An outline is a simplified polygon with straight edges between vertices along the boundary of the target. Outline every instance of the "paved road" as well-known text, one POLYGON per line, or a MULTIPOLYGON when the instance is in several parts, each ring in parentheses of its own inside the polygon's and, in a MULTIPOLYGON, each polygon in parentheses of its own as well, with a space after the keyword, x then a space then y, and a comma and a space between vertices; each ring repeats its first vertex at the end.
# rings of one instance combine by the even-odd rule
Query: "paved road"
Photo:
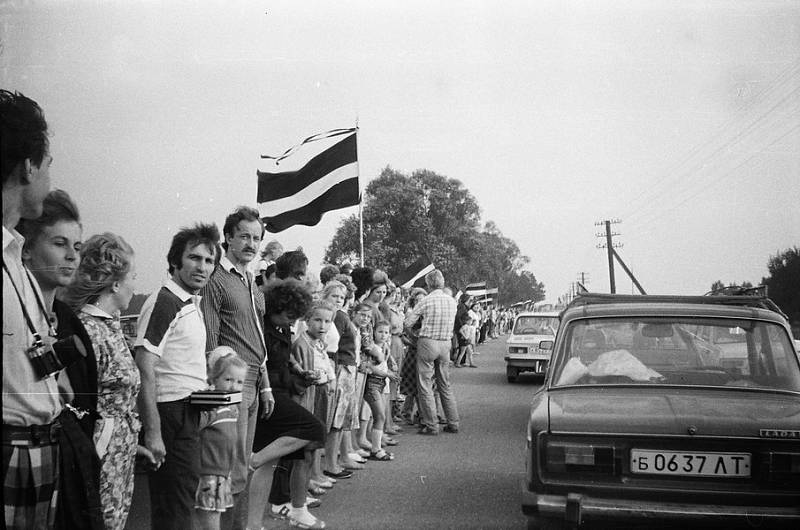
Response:
MULTIPOLYGON (((460 434, 443 433, 436 437, 420 436, 410 426, 399 439, 400 444, 394 448, 396 459, 392 462, 369 462, 365 470, 356 472, 352 479, 339 481, 336 487, 323 497, 323 506, 311 510, 333 529, 399 529, 456 528, 460 529, 525 528, 525 517, 521 514, 519 484, 524 472, 524 454, 525 428, 531 395, 539 387, 537 380, 524 375, 513 385, 506 382, 503 354, 505 337, 480 345, 481 355, 475 357, 478 369, 454 369, 452 378, 462 419, 460 434)), ((134 511, 127 527, 133 530, 147 529, 145 493, 138 480, 134 511)), ((288 523, 269 520, 266 528, 289 529, 288 523)))

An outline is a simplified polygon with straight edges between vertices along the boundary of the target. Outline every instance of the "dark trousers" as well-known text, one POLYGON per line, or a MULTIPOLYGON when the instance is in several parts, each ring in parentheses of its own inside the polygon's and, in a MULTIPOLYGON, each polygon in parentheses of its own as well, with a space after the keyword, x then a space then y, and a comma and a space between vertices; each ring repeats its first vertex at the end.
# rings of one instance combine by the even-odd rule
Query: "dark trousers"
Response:
POLYGON ((291 474, 295 464, 296 460, 293 459, 281 458, 275 468, 270 493, 268 499, 269 503, 274 505, 283 504, 290 502, 291 498, 290 482, 291 474))
POLYGON ((166 449, 166 457, 162 466, 156 471, 150 471, 149 482, 151 509, 151 527, 160 530, 184 530, 192 528, 192 515, 194 507, 194 499, 199 479, 199 410, 185 401, 157 403, 160 418, 162 439, 166 449))

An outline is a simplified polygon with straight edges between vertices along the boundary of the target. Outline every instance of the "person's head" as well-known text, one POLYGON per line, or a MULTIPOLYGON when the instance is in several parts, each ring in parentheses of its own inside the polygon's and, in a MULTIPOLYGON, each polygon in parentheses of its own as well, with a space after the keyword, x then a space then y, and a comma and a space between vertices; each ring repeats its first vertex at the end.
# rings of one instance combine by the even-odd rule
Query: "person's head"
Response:
POLYGON ((315 339, 322 339, 326 334, 330 327, 336 309, 332 303, 324 300, 319 300, 311 304, 305 316, 308 334, 315 339))
POLYGON ((22 254, 23 262, 36 278, 41 288, 48 291, 60 287, 68 286, 74 278, 79 262, 82 234, 82 228, 77 207, 67 193, 62 190, 52 190, 43 201, 42 215, 34 220, 22 219, 15 229, 25 238, 22 254))
POLYGON ((387 280, 386 285, 387 289, 387 293, 384 299, 385 302, 389 304, 393 304, 395 303, 400 292, 395 283, 390 280, 387 280))
POLYGON ((476 301, 477 302, 473 302, 470 309, 476 312, 480 311, 481 305, 480 307, 480 303, 476 301))
POLYGON ((372 274, 372 279, 371 286, 368 292, 366 300, 367 301, 375 305, 380 304, 386 296, 388 292, 388 285, 389 279, 385 272, 376 268, 372 274))
POLYGON ((461 295, 459 299, 460 303, 465 304, 463 305, 469 306, 469 303, 471 298, 472 297, 468 294, 465 293, 461 295))
POLYGON ((306 279, 308 259, 302 250, 294 250, 282 254, 276 261, 276 277, 279 279, 287 279, 291 278, 302 282, 306 279))
POLYGON ((276 240, 270 240, 266 245, 261 255, 262 259, 268 262, 272 262, 276 261, 278 257, 280 257, 283 252, 283 246, 276 240))
POLYGON ((81 247, 81 259, 74 282, 67 288, 66 300, 76 311, 86 304, 97 304, 101 301, 108 312, 125 311, 134 293, 136 276, 134 264, 134 253, 132 247, 120 236, 108 232, 92 236, 81 247))
POLYGON ((329 264, 322 267, 319 274, 319 278, 322 285, 324 285, 335 278, 339 273, 339 268, 334 265, 329 264))
POLYGON ((409 297, 408 303, 411 308, 415 307, 417 303, 419 303, 427 294, 426 290, 420 287, 416 287, 411 290, 409 297))
POLYGON ((359 328, 367 326, 371 323, 373 316, 373 310, 372 306, 364 302, 357 302, 352 311, 352 321, 359 328))
POLYGON ((312 296, 304 284, 296 280, 289 279, 281 281, 275 281, 265 290, 265 313, 271 323, 277 327, 287 327, 291 325, 300 317, 305 315, 312 302, 312 296))
POLYGON ((470 325, 472 321, 472 317, 469 315, 470 314, 466 312, 461 315, 461 319, 460 320, 462 325, 467 324, 465 325, 470 325))
POLYGON ((168 270, 175 282, 188 292, 196 293, 205 286, 219 261, 219 230, 215 224, 198 224, 180 229, 173 238, 167 254, 168 270))
POLYGON ((229 391, 241 391, 243 387, 247 372, 248 366, 246 362, 238 356, 234 350, 228 346, 219 346, 210 352, 207 359, 208 367, 208 381, 216 390, 229 391))
POLYGON ((373 335, 374 341, 379 344, 387 343, 390 339, 391 335, 390 327, 390 323, 384 320, 380 320, 374 325, 373 335))
POLYGON ((353 269, 353 265, 349 262, 345 262, 340 265, 339 269, 341 274, 344 274, 349 275, 352 273, 353 269))
POLYGON ((265 230, 258 211, 250 207, 240 206, 234 212, 227 216, 223 229, 224 240, 221 246, 226 250, 226 255, 234 265, 245 265, 249 263, 256 257, 265 230))
POLYGON ((50 181, 49 168, 52 161, 49 151, 48 126, 41 108, 36 102, 19 93, 0 89, 0 170, 2 174, 2 184, 4 208, 4 218, 6 201, 14 201, 14 225, 18 218, 35 219, 42 214, 42 204, 50 189, 50 181))
POLYGON ((369 292, 373 285, 373 281, 374 269, 370 267, 358 267, 353 269, 350 275, 352 279, 352 281, 356 288, 355 293, 355 298, 359 300, 369 292))
POLYGON ((443 274, 437 269, 426 274, 425 278, 425 282, 430 292, 437 289, 443 289, 445 285, 443 274))
POLYGON ((332 304, 338 310, 343 308, 347 295, 347 289, 344 284, 337 280, 331 280, 325 284, 322 290, 321 298, 332 304))

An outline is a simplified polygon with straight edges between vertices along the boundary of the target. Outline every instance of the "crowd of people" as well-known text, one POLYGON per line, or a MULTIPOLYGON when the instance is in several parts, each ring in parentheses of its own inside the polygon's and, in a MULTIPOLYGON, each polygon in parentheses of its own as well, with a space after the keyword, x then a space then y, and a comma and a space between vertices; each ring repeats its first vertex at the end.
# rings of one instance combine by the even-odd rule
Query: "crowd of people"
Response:
POLYGON ((460 417, 450 380, 450 367, 474 366, 475 345, 506 330, 508 313, 472 303, 464 295, 457 303, 438 269, 425 276, 426 289, 400 290, 379 268, 326 265, 317 279, 308 277, 308 260, 301 249, 286 252, 276 240, 262 246, 265 229, 256 209, 242 206, 229 213, 220 232, 215 224, 201 222, 178 230, 165 253, 169 278, 142 306, 132 347, 118 321, 136 291, 135 251, 121 236, 103 232, 84 241, 78 207, 64 190, 50 190, 47 122, 39 105, 24 95, 3 90, 0 96, 2 127, 3 226, 3 442, 4 520, 7 528, 124 528, 132 502, 136 465, 147 469, 152 527, 160 530, 196 528, 260 529, 266 517, 285 519, 298 528, 324 528, 325 524, 308 510, 338 481, 350 478, 368 462, 392 462, 399 432, 415 424, 422 435, 460 432, 460 417), (197 405, 191 396, 208 389, 241 396, 241 402, 217 406, 197 405))

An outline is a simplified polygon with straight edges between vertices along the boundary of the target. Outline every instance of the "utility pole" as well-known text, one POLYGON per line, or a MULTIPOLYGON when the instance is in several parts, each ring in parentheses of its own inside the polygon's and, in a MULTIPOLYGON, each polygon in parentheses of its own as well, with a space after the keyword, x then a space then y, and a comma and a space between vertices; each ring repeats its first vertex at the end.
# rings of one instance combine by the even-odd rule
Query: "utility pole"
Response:
POLYGON ((605 232, 600 232, 596 233, 596 237, 604 237, 606 241, 604 244, 598 244, 596 248, 606 248, 607 250, 609 271, 610 291, 614 295, 616 292, 614 269, 614 248, 619 248, 623 246, 621 243, 614 243, 612 238, 621 234, 611 231, 611 224, 618 224, 622 222, 621 220, 617 219, 595 222, 595 226, 605 226, 605 232))

